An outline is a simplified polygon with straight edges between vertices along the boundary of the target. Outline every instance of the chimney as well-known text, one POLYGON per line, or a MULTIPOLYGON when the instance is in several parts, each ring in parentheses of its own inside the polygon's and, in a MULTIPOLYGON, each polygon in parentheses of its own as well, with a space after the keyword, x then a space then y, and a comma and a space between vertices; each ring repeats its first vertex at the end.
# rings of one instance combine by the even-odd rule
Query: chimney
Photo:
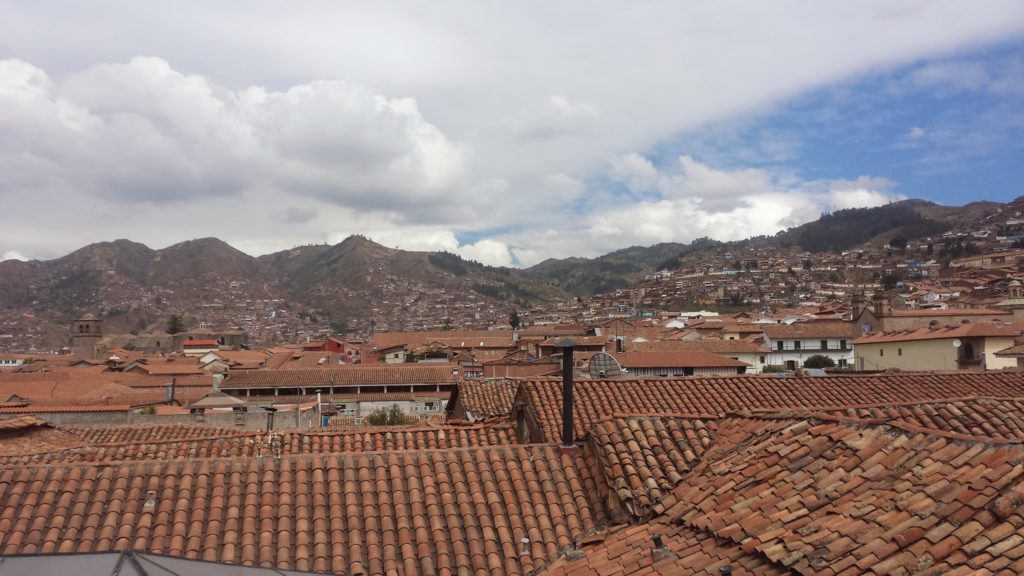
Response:
POLYGON ((274 417, 275 413, 277 409, 273 407, 264 407, 264 409, 267 413, 267 422, 266 431, 269 435, 273 431, 274 417))
POLYGON ((563 391, 562 414, 562 448, 574 447, 573 414, 574 392, 573 388, 574 366, 573 351, 577 343, 571 339, 565 338, 555 344, 554 348, 562 350, 562 377, 563 391))

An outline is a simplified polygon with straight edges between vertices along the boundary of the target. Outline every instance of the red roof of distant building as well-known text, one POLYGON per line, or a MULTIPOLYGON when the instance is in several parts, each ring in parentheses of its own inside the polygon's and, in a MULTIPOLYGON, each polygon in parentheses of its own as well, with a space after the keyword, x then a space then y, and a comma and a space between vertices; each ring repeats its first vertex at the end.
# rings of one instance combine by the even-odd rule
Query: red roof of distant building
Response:
POLYGON ((192 347, 200 347, 204 348, 209 347, 215 347, 219 346, 219 342, 214 339, 208 339, 206 340, 192 340, 184 342, 183 346, 187 348, 192 347))

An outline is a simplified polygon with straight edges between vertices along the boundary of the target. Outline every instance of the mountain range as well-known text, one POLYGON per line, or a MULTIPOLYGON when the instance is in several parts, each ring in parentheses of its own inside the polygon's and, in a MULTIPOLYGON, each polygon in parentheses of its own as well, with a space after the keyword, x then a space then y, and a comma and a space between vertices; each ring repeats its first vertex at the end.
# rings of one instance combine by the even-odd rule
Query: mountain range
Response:
POLYGON ((673 269, 703 257, 741 247, 792 249, 815 252, 844 250, 860 246, 884 244, 897 235, 912 239, 976 226, 1024 208, 1020 198, 1008 204, 977 202, 958 207, 940 206, 923 200, 908 200, 874 208, 845 210, 823 215, 819 220, 770 236, 725 243, 708 239, 623 249, 595 258, 550 259, 523 270, 486 266, 449 253, 407 251, 388 248, 361 236, 353 236, 336 245, 309 245, 257 257, 250 256, 215 238, 195 239, 157 250, 126 239, 91 244, 54 261, 0 261, 0 313, 29 313, 65 326, 79 313, 103 312, 115 331, 151 331, 167 313, 194 313, 198 306, 211 310, 269 306, 333 321, 364 323, 380 315, 381 307, 400 313, 445 315, 470 305, 498 319, 512 308, 593 295, 632 285, 660 269, 673 269), (447 307, 443 312, 429 310, 440 303, 447 307))

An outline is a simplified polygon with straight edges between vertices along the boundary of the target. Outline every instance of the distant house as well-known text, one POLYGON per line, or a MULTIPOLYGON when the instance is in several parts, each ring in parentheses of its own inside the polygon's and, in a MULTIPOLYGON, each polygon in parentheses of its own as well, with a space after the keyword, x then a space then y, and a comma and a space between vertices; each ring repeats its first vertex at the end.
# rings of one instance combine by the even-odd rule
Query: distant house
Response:
POLYGON ((979 323, 937 328, 923 328, 907 331, 879 332, 863 336, 853 341, 857 368, 863 370, 882 370, 894 368, 905 370, 958 370, 999 369, 1015 367, 1017 363, 1016 358, 996 353, 1014 346, 1014 336, 1021 334, 1019 327, 986 323, 979 323))
POLYGON ((182 343, 183 352, 185 356, 191 356, 200 357, 210 352, 220 350, 220 345, 217 339, 203 339, 201 340, 187 340, 182 343))
POLYGON ((630 376, 654 376, 669 377, 676 376, 745 374, 749 364, 720 355, 701 351, 669 351, 667 352, 635 352, 610 354, 630 376))
POLYGON ((852 323, 843 321, 816 321, 814 322, 795 322, 791 324, 768 325, 764 326, 765 344, 770 351, 768 355, 768 364, 791 370, 801 367, 806 360, 812 356, 821 355, 832 359, 837 368, 845 368, 851 365, 854 358, 852 345, 854 331, 852 323))

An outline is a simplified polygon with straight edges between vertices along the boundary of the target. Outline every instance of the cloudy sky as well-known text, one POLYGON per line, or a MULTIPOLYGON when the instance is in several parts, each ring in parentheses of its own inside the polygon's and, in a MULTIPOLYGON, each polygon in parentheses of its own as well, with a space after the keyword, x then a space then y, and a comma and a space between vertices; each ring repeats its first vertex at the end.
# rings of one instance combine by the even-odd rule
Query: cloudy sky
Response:
POLYGON ((493 265, 529 266, 549 257, 594 256, 619 248, 707 236, 724 240, 767 234, 814 219, 824 211, 917 197, 953 205, 975 200, 1008 200, 1024 193, 1024 1, 743 2, 603 2, 592 0, 548 2, 248 2, 0 2, 0 258, 55 258, 90 242, 127 238, 158 248, 189 239, 214 235, 253 255, 314 243, 335 243, 356 232, 404 249, 447 250, 493 265))

